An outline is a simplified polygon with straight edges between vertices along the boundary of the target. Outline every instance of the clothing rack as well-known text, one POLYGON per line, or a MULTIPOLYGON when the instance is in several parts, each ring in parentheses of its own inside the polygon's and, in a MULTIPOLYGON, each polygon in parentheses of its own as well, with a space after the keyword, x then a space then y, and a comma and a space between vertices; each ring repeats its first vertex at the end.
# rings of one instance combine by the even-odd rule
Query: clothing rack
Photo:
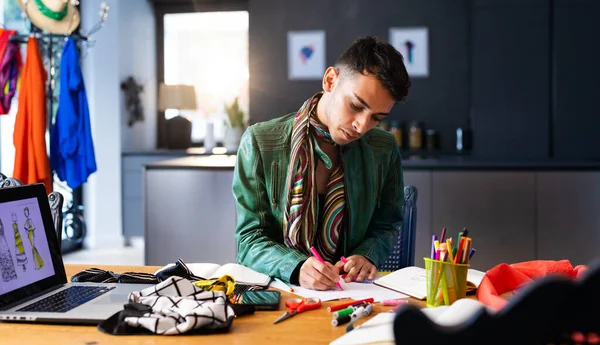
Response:
MULTIPOLYGON (((26 34, 16 34, 10 37, 10 41, 26 44, 29 38, 33 37, 37 39, 41 49, 45 67, 48 74, 46 89, 47 115, 46 131, 49 136, 51 133, 58 96, 55 93, 56 78, 60 67, 60 54, 62 45, 67 39, 71 39, 77 43, 81 51, 81 42, 85 42, 88 48, 94 43, 90 38, 94 33, 103 28, 108 15, 109 7, 105 4, 101 4, 100 19, 86 34, 82 34, 79 27, 72 34, 57 34, 45 32, 30 22, 30 33, 26 34)), ((67 209, 63 211, 63 233, 61 247, 62 253, 67 253, 81 249, 86 233, 86 226, 84 216, 83 194, 81 186, 70 191, 72 197, 67 209)), ((51 184, 55 182, 60 183, 60 181, 54 179, 55 175, 51 166, 50 168, 51 184)), ((65 193, 69 187, 65 186, 65 193)))

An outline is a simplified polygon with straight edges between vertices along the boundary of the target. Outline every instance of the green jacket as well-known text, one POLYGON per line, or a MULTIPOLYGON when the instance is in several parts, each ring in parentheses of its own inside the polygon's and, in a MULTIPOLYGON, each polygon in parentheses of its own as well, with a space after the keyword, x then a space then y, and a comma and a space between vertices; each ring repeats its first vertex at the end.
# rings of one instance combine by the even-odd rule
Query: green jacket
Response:
MULTIPOLYGON (((289 282, 292 273, 298 264, 308 258, 304 253, 285 246, 283 236, 283 215, 287 194, 286 177, 291 151, 290 143, 294 113, 283 117, 250 126, 242 136, 238 151, 232 186, 233 194, 236 201, 237 217, 236 237, 238 253, 237 262, 273 277, 289 282)), ((403 220, 404 190, 400 152, 393 135, 376 127, 366 133, 362 138, 341 147, 341 160, 345 170, 346 213, 348 228, 341 244, 345 256, 361 254, 378 266, 382 265, 388 257, 403 220)), ((323 154, 319 149, 317 154, 323 154)))

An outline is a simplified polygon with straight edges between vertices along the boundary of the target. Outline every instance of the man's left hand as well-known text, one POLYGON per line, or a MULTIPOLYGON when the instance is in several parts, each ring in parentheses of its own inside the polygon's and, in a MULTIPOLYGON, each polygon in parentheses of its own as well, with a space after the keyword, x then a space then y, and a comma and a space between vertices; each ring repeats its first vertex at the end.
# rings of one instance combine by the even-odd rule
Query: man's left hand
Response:
POLYGON ((342 273, 340 274, 347 273, 344 281, 347 283, 354 281, 361 282, 366 279, 370 280, 374 280, 377 273, 377 269, 368 259, 361 255, 353 255, 349 257, 348 256, 346 264, 340 261, 334 266, 342 273))

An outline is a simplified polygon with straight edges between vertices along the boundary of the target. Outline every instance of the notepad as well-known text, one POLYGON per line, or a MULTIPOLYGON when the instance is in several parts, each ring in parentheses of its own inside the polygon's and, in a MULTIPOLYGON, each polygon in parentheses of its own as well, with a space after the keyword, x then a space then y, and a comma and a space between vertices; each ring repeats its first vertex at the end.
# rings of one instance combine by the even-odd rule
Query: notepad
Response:
MULTIPOLYGON (((414 266, 410 266, 393 272, 374 281, 374 284, 403 293, 418 299, 426 299, 426 273, 424 268, 414 266)), ((486 273, 472 269, 468 269, 467 280, 478 287, 485 274, 486 273)))
MULTIPOLYGON (((268 286, 271 279, 269 276, 242 265, 231 263, 221 265, 213 263, 186 263, 186 265, 191 271, 193 275, 207 279, 217 279, 225 275, 233 277, 236 283, 249 285, 268 286)), ((174 266, 176 264, 169 264, 163 268, 165 268, 174 266)))

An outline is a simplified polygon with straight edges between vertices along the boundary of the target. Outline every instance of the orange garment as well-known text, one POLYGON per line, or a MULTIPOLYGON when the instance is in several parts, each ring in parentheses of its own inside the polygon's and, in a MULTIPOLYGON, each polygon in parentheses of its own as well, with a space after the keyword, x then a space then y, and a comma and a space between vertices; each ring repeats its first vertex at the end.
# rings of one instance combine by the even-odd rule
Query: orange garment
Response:
POLYGON ((477 299, 484 304, 498 311, 509 302, 500 296, 503 294, 514 291, 535 280, 550 275, 558 275, 572 279, 579 279, 588 266, 580 265, 574 268, 568 260, 553 261, 547 260, 536 260, 525 262, 508 265, 507 263, 500 264, 487 271, 477 290, 477 299))
POLYGON ((48 155, 46 148, 46 93, 45 86, 47 75, 36 38, 30 37, 27 44, 26 58, 21 77, 21 87, 19 92, 18 107, 14 130, 15 160, 13 177, 25 184, 44 183, 48 194, 52 191, 50 167, 48 155))

